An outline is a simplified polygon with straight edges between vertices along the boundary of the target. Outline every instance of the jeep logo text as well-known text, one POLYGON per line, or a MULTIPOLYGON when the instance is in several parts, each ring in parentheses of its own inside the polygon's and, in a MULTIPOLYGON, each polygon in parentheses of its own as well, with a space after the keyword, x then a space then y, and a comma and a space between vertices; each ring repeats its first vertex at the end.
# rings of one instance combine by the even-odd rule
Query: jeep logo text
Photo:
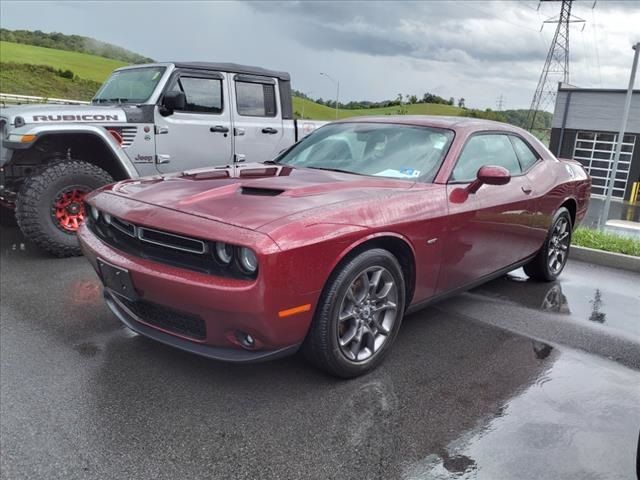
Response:
POLYGON ((33 122, 45 121, 43 122, 68 121, 70 122, 75 121, 119 121, 118 115, 114 114, 106 115, 98 114, 70 115, 67 114, 63 115, 33 115, 33 122))

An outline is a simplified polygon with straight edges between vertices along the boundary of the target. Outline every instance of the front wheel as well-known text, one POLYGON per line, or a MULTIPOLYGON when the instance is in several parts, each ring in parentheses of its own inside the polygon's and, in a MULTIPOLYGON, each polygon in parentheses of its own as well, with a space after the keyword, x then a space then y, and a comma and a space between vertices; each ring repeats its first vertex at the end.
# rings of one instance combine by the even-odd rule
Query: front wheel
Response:
POLYGON ((36 174, 26 179, 18 195, 16 203, 16 217, 18 225, 27 239, 32 241, 41 248, 59 257, 64 257, 81 254, 76 232, 85 219, 84 197, 87 193, 113 181, 112 177, 105 171, 87 162, 72 160, 49 165, 36 174))
POLYGON ((547 236, 544 244, 536 256, 529 263, 524 266, 524 270, 527 275, 535 280, 550 282, 556 279, 563 270, 567 262, 570 248, 572 233, 572 223, 569 211, 565 208, 561 207, 554 216, 552 224, 547 236))
POLYGON ((302 348, 307 359, 316 366, 336 376, 347 378, 359 376, 375 368, 382 360, 390 348, 400 327, 404 311, 405 299, 405 285, 402 270, 396 258, 384 249, 371 249, 360 254, 338 268, 331 276, 322 294, 310 329, 302 348))

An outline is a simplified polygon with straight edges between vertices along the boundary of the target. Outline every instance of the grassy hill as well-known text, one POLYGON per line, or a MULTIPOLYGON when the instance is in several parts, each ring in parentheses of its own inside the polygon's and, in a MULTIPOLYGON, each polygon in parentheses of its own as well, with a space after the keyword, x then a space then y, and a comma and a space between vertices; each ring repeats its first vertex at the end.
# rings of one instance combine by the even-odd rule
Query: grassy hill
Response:
POLYGON ((61 76, 62 72, 50 66, 13 63, 2 63, 0 65, 0 92, 10 94, 41 96, 51 98, 61 98, 73 100, 90 100, 101 84, 97 82, 76 77, 72 79, 61 76))
POLYGON ((102 83, 111 72, 116 68, 126 65, 124 62, 88 54, 22 44, 0 41, 0 63, 17 63, 37 65, 45 65, 62 70, 70 70, 80 78, 102 83))
POLYGON ((121 47, 88 37, 76 35, 67 35, 57 32, 46 33, 38 30, 34 31, 22 30, 11 30, 0 28, 0 41, 16 43, 89 54, 121 61, 127 63, 148 63, 153 61, 153 60, 121 47))
MULTIPOLYGON (((304 118, 320 120, 333 120, 336 118, 335 109, 309 100, 298 97, 293 97, 293 103, 294 111, 298 117, 302 117, 304 112, 304 118)), ((419 103, 415 104, 403 105, 407 115, 441 115, 458 116, 462 114, 463 110, 457 107, 448 105, 436 104, 419 103)), ((346 118, 356 116, 379 115, 391 115, 398 114, 400 107, 396 106, 391 107, 347 110, 341 108, 338 112, 338 118, 346 118)))

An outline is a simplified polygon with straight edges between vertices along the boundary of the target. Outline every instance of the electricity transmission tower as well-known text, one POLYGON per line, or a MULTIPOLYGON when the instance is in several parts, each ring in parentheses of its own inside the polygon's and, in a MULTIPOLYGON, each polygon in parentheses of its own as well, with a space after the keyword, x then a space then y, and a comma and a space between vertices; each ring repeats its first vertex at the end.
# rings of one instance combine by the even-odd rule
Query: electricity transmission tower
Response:
POLYGON ((569 42, 569 27, 571 23, 584 23, 585 21, 571 14, 573 0, 540 0, 547 2, 561 2, 560 15, 545 20, 540 31, 548 23, 557 23, 555 32, 531 105, 527 118, 527 124, 530 131, 534 130, 536 117, 540 111, 544 111, 555 104, 558 82, 569 83, 569 59, 570 55, 569 42))
POLYGON ((504 106, 504 100, 503 93, 502 95, 501 93, 496 102, 497 109, 498 111, 502 111, 504 106))

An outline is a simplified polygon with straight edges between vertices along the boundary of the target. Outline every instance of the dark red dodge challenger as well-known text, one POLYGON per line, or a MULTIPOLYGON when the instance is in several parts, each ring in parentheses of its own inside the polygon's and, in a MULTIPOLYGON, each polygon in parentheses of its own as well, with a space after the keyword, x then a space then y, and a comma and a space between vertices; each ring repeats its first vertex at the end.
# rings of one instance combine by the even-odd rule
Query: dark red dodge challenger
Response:
POLYGON ((106 303, 122 322, 138 333, 179 348, 215 359, 238 362, 258 361, 290 354, 300 348, 312 363, 340 377, 355 377, 377 366, 391 347, 405 314, 447 295, 463 291, 523 265, 527 275, 542 281, 554 280, 565 267, 573 228, 585 216, 590 192, 590 178, 577 162, 556 159, 536 138, 521 129, 495 122, 459 118, 403 116, 347 120, 322 127, 265 164, 243 164, 119 182, 88 195, 89 220, 79 232, 82 249, 104 283, 106 303))

